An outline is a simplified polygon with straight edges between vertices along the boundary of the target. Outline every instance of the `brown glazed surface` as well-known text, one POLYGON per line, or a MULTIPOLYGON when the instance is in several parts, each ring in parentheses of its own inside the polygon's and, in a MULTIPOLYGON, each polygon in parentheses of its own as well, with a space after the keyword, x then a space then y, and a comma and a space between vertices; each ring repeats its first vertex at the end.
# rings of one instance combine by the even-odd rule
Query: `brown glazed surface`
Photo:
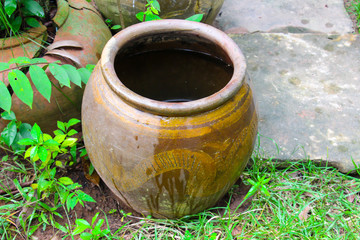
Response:
POLYGON ((234 42, 223 33, 208 25, 179 20, 165 20, 138 24, 124 30, 112 38, 105 47, 100 61, 90 79, 85 91, 82 110, 83 135, 90 159, 103 180, 122 201, 135 210, 144 214, 162 218, 177 218, 186 215, 196 213, 214 205, 229 189, 239 177, 251 155, 257 131, 257 116, 252 93, 246 77, 246 65, 243 55, 234 42), (233 66, 234 71, 231 79, 225 87, 211 95, 194 101, 173 103, 157 101, 143 97, 128 89, 117 77, 114 67, 114 62, 117 53, 125 55, 134 51, 145 51, 158 49, 180 48, 178 47, 207 53, 220 58, 233 66))
MULTIPOLYGON (((111 37, 111 33, 98 12, 92 6, 84 0, 72 0, 66 1, 62 0, 58 0, 58 10, 56 15, 53 20, 59 28, 55 37, 54 43, 69 40, 75 41, 81 44, 83 48, 77 48, 65 47, 61 49, 79 60, 84 67, 88 64, 96 64, 100 58, 102 50, 106 43, 111 37)), ((42 129, 45 132, 51 133, 56 127, 57 120, 66 121, 72 118, 80 118, 82 98, 84 89, 71 84, 71 88, 63 87, 62 89, 57 82, 47 70, 50 80, 54 82, 72 102, 72 103, 53 87, 50 103, 33 87, 34 93, 34 97, 33 108, 31 109, 25 104, 14 94, 12 97, 12 111, 14 111, 18 120, 32 124, 36 122, 42 129)), ((2 56, 1 61, 8 61, 13 56, 9 52, 13 52, 15 57, 21 56, 36 57, 40 48, 37 44, 35 49, 31 40, 22 42, 26 44, 22 46, 13 39, 6 39, 4 49, 6 56, 2 56)), ((59 60, 64 64, 75 64, 71 61, 59 56, 51 55, 47 55, 43 57, 50 62, 59 60)), ((29 30, 34 33, 34 37, 40 42, 43 35, 39 32, 46 33, 46 27, 29 30)), ((0 118, 0 130, 6 126, 7 122, 0 118)), ((5 84, 8 84, 7 79, 4 79, 5 84)))
MULTIPOLYGON (((215 20, 215 18, 220 10, 224 0, 190 0, 186 1, 180 0, 158 0, 161 8, 160 17, 164 19, 184 19, 193 15, 202 13, 204 16, 203 22, 210 24, 215 20)), ((112 19, 114 24, 119 24, 124 27, 127 27, 134 24, 139 22, 136 17, 136 14, 145 10, 145 6, 146 0, 124 0, 120 1, 116 0, 95 0, 96 5, 101 13, 107 18, 112 19)))

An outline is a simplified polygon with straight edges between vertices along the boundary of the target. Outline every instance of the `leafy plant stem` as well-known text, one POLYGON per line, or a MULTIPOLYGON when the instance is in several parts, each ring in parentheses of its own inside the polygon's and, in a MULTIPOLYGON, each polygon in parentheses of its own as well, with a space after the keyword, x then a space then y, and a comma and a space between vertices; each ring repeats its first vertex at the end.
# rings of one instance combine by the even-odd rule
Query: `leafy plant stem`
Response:
MULTIPOLYGON (((19 69, 19 66, 15 66, 16 67, 13 67, 0 71, 0 74, 6 72, 13 70, 19 69)), ((20 66, 22 68, 31 67, 29 66, 35 65, 39 65, 39 63, 32 63, 30 64, 25 64, 20 66)), ((46 64, 51 64, 49 63, 43 63, 46 64)), ((53 63, 52 61, 51 63, 53 63)))
POLYGON ((0 144, 0 148, 8 152, 13 153, 15 152, 11 150, 1 145, 0 144))

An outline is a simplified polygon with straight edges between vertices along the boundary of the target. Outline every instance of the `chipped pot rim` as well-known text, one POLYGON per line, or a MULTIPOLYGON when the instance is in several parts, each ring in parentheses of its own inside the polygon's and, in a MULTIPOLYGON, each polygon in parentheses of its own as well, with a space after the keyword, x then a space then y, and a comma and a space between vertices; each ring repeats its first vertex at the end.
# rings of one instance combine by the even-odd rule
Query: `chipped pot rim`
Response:
POLYGON ((136 24, 126 28, 111 38, 105 46, 101 57, 100 64, 103 76, 110 87, 117 95, 127 102, 141 110, 164 116, 183 116, 196 114, 214 109, 221 105, 233 97, 240 89, 245 80, 246 68, 246 62, 243 54, 235 42, 223 32, 209 25, 201 23, 184 20, 159 20, 136 24), (203 98, 187 102, 166 102, 154 100, 140 95, 127 88, 120 80, 117 76, 114 66, 115 58, 120 48, 132 40, 142 36, 147 36, 160 33, 174 32, 175 31, 186 31, 187 34, 193 34, 209 40, 219 46, 230 59, 234 69, 232 77, 225 87, 211 95, 203 98))

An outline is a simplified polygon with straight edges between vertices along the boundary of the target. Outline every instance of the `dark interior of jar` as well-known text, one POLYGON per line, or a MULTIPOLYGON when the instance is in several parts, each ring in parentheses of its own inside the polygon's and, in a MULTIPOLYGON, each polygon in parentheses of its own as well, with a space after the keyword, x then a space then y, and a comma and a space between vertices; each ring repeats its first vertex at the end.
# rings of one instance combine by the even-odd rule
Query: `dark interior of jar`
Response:
POLYGON ((133 40, 121 48, 117 54, 114 67, 118 77, 125 86, 134 92, 144 97, 159 101, 174 102, 183 102, 197 100, 211 95, 222 89, 231 79, 233 72, 233 67, 229 58, 223 50, 215 44, 208 40, 193 34, 187 34, 176 32, 170 32, 168 33, 156 34, 143 36, 133 40))

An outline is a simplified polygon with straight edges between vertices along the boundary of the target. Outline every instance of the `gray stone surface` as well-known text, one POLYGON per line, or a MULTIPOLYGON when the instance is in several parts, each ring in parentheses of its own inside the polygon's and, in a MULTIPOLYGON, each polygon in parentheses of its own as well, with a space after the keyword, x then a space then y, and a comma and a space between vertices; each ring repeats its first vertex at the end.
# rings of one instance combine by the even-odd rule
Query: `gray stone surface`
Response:
POLYGON ((336 33, 341 34, 353 32, 353 28, 352 23, 347 14, 343 4, 343 0, 225 0, 224 4, 221 10, 221 15, 216 18, 215 26, 227 32, 243 32, 245 28, 250 32, 313 32, 336 33))
POLYGON ((259 132, 262 136, 260 146, 263 151, 270 157, 287 160, 307 159, 326 160, 344 172, 354 169, 352 158, 360 165, 360 48, 360 37, 356 35, 334 35, 263 33, 241 35, 237 34, 230 35, 239 45, 247 59, 248 71, 253 82, 253 88, 257 97, 260 120, 259 132))

